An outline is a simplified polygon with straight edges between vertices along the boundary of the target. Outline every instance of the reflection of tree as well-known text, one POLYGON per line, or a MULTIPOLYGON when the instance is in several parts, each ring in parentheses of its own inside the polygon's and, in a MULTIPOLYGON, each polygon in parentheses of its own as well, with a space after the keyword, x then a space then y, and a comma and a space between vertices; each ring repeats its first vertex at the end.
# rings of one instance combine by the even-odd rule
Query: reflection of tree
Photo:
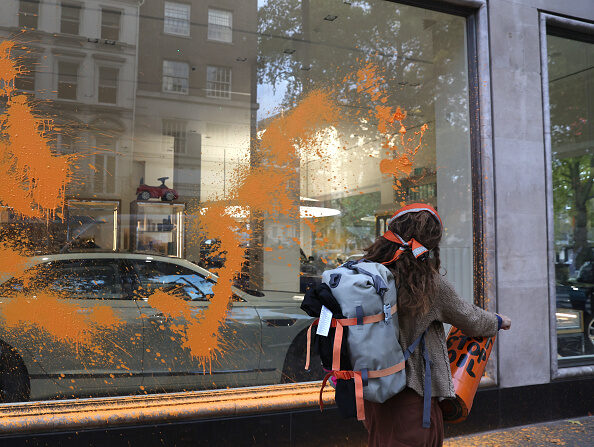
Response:
POLYGON ((465 73, 452 72, 453 62, 463 49, 463 25, 455 17, 441 16, 414 8, 381 1, 364 0, 351 2, 347 5, 331 0, 269 0, 259 10, 259 36, 258 77, 260 83, 276 87, 282 84, 286 87, 283 108, 292 107, 301 96, 315 86, 332 88, 343 107, 344 121, 370 105, 361 101, 351 76, 363 60, 371 58, 385 75, 386 90, 391 96, 390 105, 403 105, 410 112, 417 107, 419 113, 431 114, 429 107, 438 100, 452 125, 467 125, 466 107, 459 107, 467 101, 467 92, 451 87, 460 79, 466 79, 465 73), (334 15, 338 16, 335 21, 323 20, 334 15), (404 94, 409 104, 400 103, 404 94), (435 67, 448 67, 440 71, 435 67))
POLYGON ((594 199, 594 167, 592 123, 591 115, 592 79, 591 70, 585 70, 580 65, 588 66, 588 54, 592 47, 585 43, 549 36, 548 50, 551 132, 553 163, 552 169, 556 240, 568 239, 570 233, 573 240, 569 242, 574 248, 573 268, 577 269, 592 256, 588 240, 588 231, 593 218, 592 199, 594 199))
POLYGON ((566 213, 573 218, 573 237, 575 257, 574 264, 577 268, 589 259, 588 227, 589 201, 594 198, 594 158, 589 154, 581 156, 553 161, 553 168, 554 207, 556 216, 561 216, 566 213))

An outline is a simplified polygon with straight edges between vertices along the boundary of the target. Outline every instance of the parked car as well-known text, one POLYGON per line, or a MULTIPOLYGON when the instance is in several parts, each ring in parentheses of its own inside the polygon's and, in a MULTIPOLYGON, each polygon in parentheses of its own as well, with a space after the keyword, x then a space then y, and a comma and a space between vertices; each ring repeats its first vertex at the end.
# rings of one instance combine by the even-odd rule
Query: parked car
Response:
POLYGON ((78 313, 91 312, 94 306, 107 305, 124 323, 102 333, 93 345, 61 343, 41 331, 24 326, 22 330, 0 327, 0 395, 3 401, 35 400, 60 397, 90 396, 235 387, 321 379, 321 367, 313 367, 311 374, 303 371, 305 352, 305 332, 312 320, 298 308, 304 296, 290 292, 246 292, 233 287, 233 299, 223 332, 224 352, 216 355, 211 364, 200 363, 181 342, 180 329, 188 326, 185 318, 168 318, 149 304, 148 295, 159 289, 171 292, 188 303, 193 317, 207 307, 217 278, 201 267, 182 259, 152 255, 112 253, 71 253, 30 258, 25 274, 29 279, 23 281, 22 277, 3 278, 0 282, 0 318, 4 304, 23 292, 34 300, 38 291, 44 290, 63 295, 65 302, 74 303, 78 313))

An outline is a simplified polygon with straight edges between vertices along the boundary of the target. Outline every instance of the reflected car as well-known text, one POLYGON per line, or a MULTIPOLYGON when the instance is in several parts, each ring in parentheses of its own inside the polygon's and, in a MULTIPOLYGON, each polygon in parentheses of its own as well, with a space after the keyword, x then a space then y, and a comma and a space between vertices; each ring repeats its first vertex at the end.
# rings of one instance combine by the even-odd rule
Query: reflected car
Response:
MULTIPOLYGON (((74 305, 75 313, 92 314, 97 306, 108 306, 122 323, 105 330, 98 327, 91 344, 59 341, 45 330, 27 324, 8 329, 4 323, 0 328, 0 394, 3 402, 68 397, 77 397, 222 388, 317 380, 323 376, 323 371, 315 366, 309 373, 303 370, 306 345, 306 331, 312 320, 299 309, 303 295, 293 292, 243 291, 235 287, 226 320, 222 330, 222 350, 207 364, 194 357, 184 343, 188 328, 188 319, 201 317, 209 304, 217 278, 208 271, 186 260, 154 255, 115 253, 72 253, 30 258, 24 276, 0 279, 0 318, 4 318, 4 309, 17 295, 35 299, 42 290, 63 297, 56 301, 74 305), (190 312, 166 315, 149 305, 149 296, 160 289, 186 302, 190 312)), ((54 321, 54 330, 66 329, 74 322, 67 318, 60 322, 54 321)))
POLYGON ((556 290, 558 346, 559 354, 565 356, 594 355, 594 263, 590 261, 582 265, 576 276, 556 284, 556 290))

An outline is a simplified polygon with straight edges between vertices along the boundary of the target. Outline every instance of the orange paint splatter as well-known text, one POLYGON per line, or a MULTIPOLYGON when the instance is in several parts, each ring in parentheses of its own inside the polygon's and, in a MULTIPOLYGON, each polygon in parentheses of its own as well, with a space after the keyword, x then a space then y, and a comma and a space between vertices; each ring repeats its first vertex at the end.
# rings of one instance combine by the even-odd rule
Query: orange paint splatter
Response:
POLYGON ((3 186, 0 190, 0 202, 18 213, 28 217, 39 217, 52 215, 59 209, 63 209, 65 189, 71 178, 70 157, 57 155, 51 152, 49 136, 53 128, 51 120, 36 117, 26 95, 20 94, 14 87, 16 76, 22 72, 11 56, 11 52, 16 44, 10 41, 2 41, 0 45, 0 82, 3 86, 2 94, 6 99, 4 112, 0 116, 0 127, 2 131, 0 138, 0 175, 3 179, 3 186))

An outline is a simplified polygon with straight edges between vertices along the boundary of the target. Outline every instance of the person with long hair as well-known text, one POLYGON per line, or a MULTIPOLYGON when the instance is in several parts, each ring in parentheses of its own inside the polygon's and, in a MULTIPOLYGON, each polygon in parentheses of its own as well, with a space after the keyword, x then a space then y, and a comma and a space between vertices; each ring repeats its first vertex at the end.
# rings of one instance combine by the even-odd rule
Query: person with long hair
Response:
POLYGON ((389 222, 387 231, 365 250, 364 261, 382 263, 392 272, 398 291, 398 319, 400 330, 400 344, 404 350, 427 329, 425 340, 431 363, 431 423, 429 428, 422 428, 424 384, 424 368, 423 355, 416 349, 406 363, 406 389, 383 403, 365 401, 365 425, 369 433, 369 447, 442 446, 444 436, 443 417, 437 401, 442 398, 454 398, 455 394, 450 369, 443 323, 454 325, 469 336, 494 336, 499 329, 509 329, 512 321, 507 317, 486 311, 460 298, 452 286, 440 273, 439 245, 443 231, 443 224, 436 210, 425 204, 411 204, 397 211, 389 222))

